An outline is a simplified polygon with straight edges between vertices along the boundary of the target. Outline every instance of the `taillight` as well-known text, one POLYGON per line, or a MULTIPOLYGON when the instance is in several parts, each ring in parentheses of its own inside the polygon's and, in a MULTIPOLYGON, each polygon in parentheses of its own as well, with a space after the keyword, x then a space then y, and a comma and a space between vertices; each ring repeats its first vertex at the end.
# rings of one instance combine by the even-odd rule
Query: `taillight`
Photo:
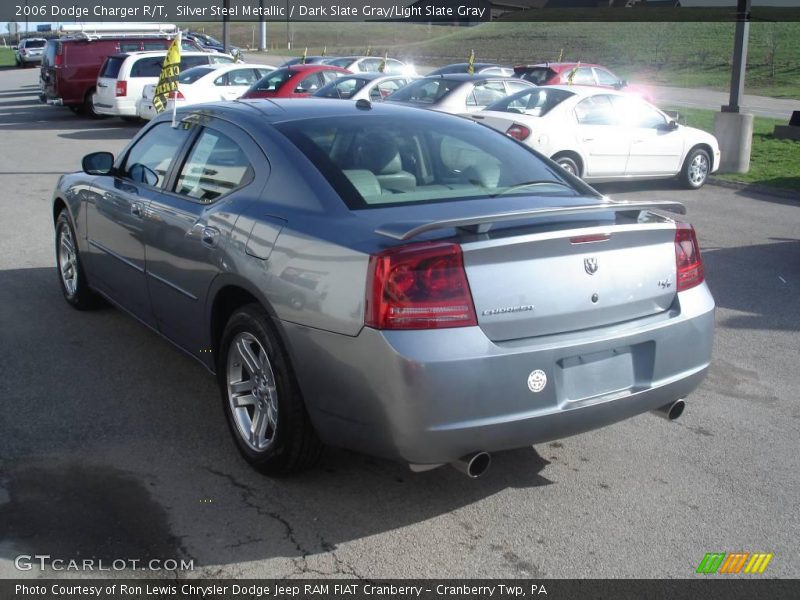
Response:
POLYGON ((525 140, 531 133, 530 129, 522 125, 514 123, 510 126, 505 133, 509 136, 519 141, 525 140))
POLYGON ((367 289, 365 322, 368 326, 380 329, 431 329, 470 326, 478 325, 475 310, 464 267, 460 245, 448 243, 421 243, 388 250, 370 257, 367 289))
POLYGON ((185 97, 180 90, 175 90, 169 93, 169 97, 174 100, 185 100, 185 97))
POLYGON ((677 223, 674 245, 675 245, 677 276, 677 292, 684 291, 696 286, 704 281, 704 269, 699 247, 694 228, 686 223, 677 223))
POLYGON ((59 43, 57 46, 54 64, 57 67, 62 66, 64 59, 63 49, 63 45, 59 43))
POLYGON ((127 95, 127 81, 124 80, 116 82, 115 91, 115 95, 118 97, 127 95))

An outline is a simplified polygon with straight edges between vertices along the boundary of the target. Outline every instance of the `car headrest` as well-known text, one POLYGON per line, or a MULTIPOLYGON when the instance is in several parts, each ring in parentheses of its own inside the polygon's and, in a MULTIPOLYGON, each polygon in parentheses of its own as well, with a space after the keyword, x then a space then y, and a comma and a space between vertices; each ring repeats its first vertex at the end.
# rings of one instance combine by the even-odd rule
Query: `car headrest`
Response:
POLYGON ((402 162, 398 147, 395 141, 387 135, 370 135, 361 142, 356 151, 356 166, 361 169, 366 169, 377 175, 392 174, 402 171, 402 162))

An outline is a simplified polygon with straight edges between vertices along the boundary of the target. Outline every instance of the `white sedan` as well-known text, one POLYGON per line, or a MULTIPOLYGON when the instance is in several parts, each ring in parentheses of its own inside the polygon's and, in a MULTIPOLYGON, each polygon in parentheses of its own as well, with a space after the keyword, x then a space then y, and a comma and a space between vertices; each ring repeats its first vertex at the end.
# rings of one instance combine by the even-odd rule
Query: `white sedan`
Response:
MULTIPOLYGON (((173 102, 177 101, 177 107, 222 100, 228 101, 237 99, 248 90, 251 85, 276 68, 270 65, 246 63, 233 63, 222 65, 213 64, 199 66, 188 69, 180 74, 178 80, 178 91, 175 99, 169 97, 166 110, 171 111, 173 107, 173 102)), ((155 118, 157 114, 153 105, 155 85, 146 85, 137 104, 137 112, 140 118, 148 120, 155 118)))
POLYGON ((566 170, 588 181, 603 181, 668 178, 678 176, 686 187, 697 190, 720 165, 720 151, 716 137, 704 131, 681 125, 660 110, 640 98, 623 92, 580 86, 542 86, 521 92, 492 104, 483 111, 466 116, 502 132, 549 157, 566 170))

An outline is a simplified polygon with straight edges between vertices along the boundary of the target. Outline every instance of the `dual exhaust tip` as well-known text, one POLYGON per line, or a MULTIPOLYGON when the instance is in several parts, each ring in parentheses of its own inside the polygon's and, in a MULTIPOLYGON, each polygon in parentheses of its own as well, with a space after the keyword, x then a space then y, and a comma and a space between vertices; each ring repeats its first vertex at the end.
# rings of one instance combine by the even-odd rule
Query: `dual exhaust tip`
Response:
MULTIPOLYGON (((486 473, 490 467, 492 462, 491 455, 487 452, 483 451, 479 451, 467 455, 449 464, 457 470, 472 479, 477 479, 486 473)), ((657 415, 671 421, 678 419, 682 414, 685 408, 685 404, 684 400, 680 399, 658 408, 653 411, 657 415)), ((409 465, 413 471, 419 472, 439 467, 440 465, 409 465)))

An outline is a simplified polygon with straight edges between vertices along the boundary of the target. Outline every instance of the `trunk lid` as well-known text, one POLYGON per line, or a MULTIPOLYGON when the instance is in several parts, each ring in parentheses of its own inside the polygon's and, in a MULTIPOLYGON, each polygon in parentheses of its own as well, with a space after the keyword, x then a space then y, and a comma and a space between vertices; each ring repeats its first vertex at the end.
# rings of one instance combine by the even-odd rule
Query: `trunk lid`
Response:
POLYGON ((597 328, 660 313, 669 309, 675 300, 676 270, 674 239, 675 225, 665 219, 656 223, 549 229, 535 233, 516 235, 500 231, 494 239, 462 243, 465 268, 480 327, 492 341, 501 341, 597 328))

